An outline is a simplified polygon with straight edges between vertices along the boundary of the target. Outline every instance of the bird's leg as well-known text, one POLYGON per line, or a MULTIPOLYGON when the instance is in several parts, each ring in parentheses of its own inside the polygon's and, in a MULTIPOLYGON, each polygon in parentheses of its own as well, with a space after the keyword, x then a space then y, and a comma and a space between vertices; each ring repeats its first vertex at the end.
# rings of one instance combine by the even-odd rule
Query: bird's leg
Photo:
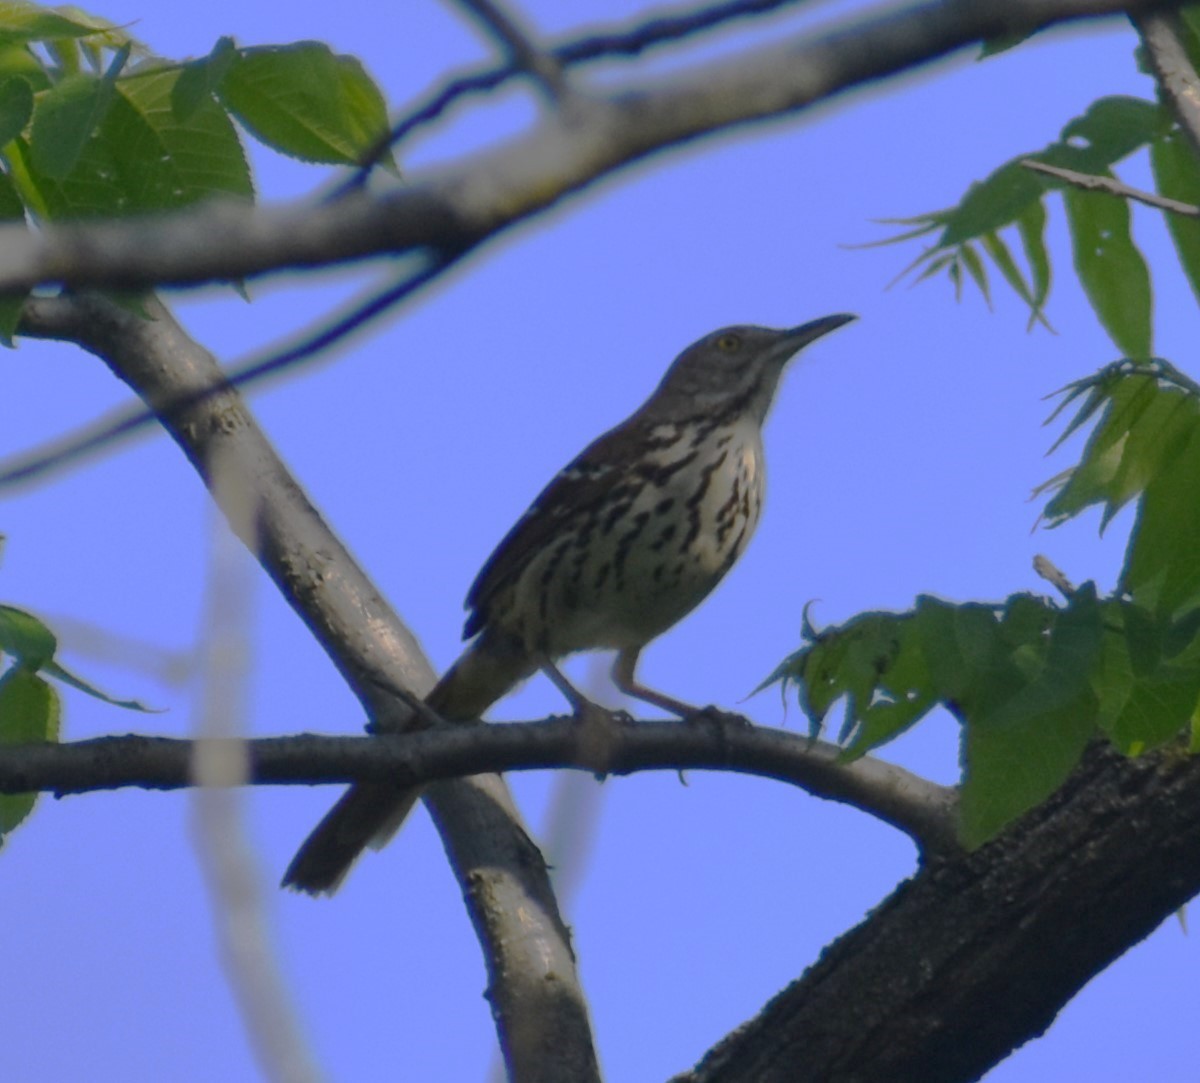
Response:
POLYGON ((576 718, 583 721, 603 716, 608 720, 628 717, 624 711, 614 711, 594 702, 576 689, 550 658, 545 655, 538 655, 538 666, 548 679, 554 684, 570 705, 576 718))
POLYGON ((658 707, 689 722, 702 722, 708 720, 745 724, 746 720, 739 715, 724 711, 714 706, 699 708, 642 685, 636 680, 635 673, 641 649, 626 649, 618 652, 611 672, 614 683, 618 689, 626 695, 658 707))
POLYGON ((625 712, 610 710, 584 696, 572 685, 549 657, 542 655, 538 660, 541 670, 555 685, 571 705, 576 729, 578 762, 592 770, 598 780, 602 780, 613 770, 614 760, 621 743, 621 729, 632 721, 625 712))

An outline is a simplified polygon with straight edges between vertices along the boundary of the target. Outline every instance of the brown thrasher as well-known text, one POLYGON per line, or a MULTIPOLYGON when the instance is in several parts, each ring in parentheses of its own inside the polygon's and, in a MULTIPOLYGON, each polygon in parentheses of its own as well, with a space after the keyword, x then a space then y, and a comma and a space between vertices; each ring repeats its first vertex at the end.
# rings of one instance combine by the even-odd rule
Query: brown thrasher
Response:
MULTIPOLYGON (((578 708, 584 703, 555 667, 557 658, 582 650, 616 649, 613 680, 623 693, 685 718, 695 709, 636 682, 638 654, 649 642, 680 620, 710 593, 742 553, 759 519, 764 489, 762 428, 786 363, 806 345, 853 320, 851 315, 831 315, 785 331, 738 325, 713 332, 680 353, 651 397, 628 419, 597 439, 551 481, 494 551, 469 591, 464 638, 476 637, 427 697, 426 703, 446 721, 473 721, 524 678, 541 668, 578 708)), ((288 868, 283 884, 314 894, 333 893, 367 845, 382 845, 393 835, 420 794, 379 783, 354 784, 306 840, 288 868)))

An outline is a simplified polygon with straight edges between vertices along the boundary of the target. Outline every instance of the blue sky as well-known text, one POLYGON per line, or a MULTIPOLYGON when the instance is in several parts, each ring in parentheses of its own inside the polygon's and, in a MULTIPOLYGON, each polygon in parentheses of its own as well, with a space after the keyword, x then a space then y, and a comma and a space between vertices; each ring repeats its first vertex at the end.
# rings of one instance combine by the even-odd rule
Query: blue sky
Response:
MULTIPOLYGON (((771 692, 742 700, 797 642, 804 602, 822 624, 869 608, 906 608, 922 591, 961 601, 1041 589, 1029 562, 1043 552, 1071 577, 1112 588, 1129 525, 1124 515, 1099 540, 1095 517, 1036 533, 1032 487, 1070 464, 1070 449, 1047 461, 1046 394, 1117 356, 1072 282, 1061 214, 1052 213, 1050 237, 1058 271, 1048 313, 1058 333, 1027 332, 1019 302, 999 291, 993 313, 974 295, 957 304, 945 282, 885 288, 916 250, 852 248, 888 234, 875 220, 942 208, 1011 154, 1040 147, 1099 95, 1153 93, 1132 62, 1133 31, 1116 21, 1054 35, 980 65, 964 57, 849 96, 812 114, 695 145, 627 171, 487 247, 408 310, 327 360, 252 396, 259 418, 315 501, 443 669, 459 650, 463 597, 480 563, 552 473, 592 438, 638 405, 682 346, 727 322, 787 325, 846 310, 862 319, 812 348, 787 376, 768 429, 769 499, 757 539, 715 596, 644 655, 642 678, 680 698, 741 708, 760 724, 801 726, 800 712, 771 692)), ((579 890, 567 903, 606 1075, 615 1082, 662 1079, 693 1064, 914 870, 908 840, 861 814, 761 779, 664 773, 597 783, 572 777, 570 801, 596 807, 590 848, 576 835, 557 863, 579 865, 579 890)), ((5 905, 0 964, 10 987, 1 1028, 9 1079, 257 1079, 257 1072, 213 948, 210 916, 191 841, 188 796, 129 792, 45 801, 0 856, 5 905)), ((295 847, 335 796, 331 788, 277 788, 249 795, 244 811, 268 892, 280 962, 316 1056, 333 1079, 480 1079, 495 1055, 479 953, 435 834, 422 812, 385 853, 367 857, 333 902, 271 891, 295 847)), ((138 729, 184 736, 194 723, 195 683, 162 683, 152 672, 160 651, 186 662, 200 632, 212 516, 203 489, 173 445, 157 436, 5 500, 0 596, 63 626, 68 664, 111 690, 167 709, 136 717, 67 693, 64 729, 70 739, 138 729), (96 657, 73 621, 144 643, 120 663, 96 657)), ((115 0, 94 8, 172 58, 203 54, 225 33, 244 45, 316 38, 362 58, 397 110, 490 48, 445 4, 196 4, 115 0)), ((1199 1051, 1195 946, 1173 919, 1086 989, 1047 1033, 988 1076, 994 1081, 1191 1079, 1199 1051)), ((250 733, 357 732, 362 716, 329 663, 263 577, 255 575, 250 733)), ((217 288, 174 298, 188 329, 226 361, 271 344, 376 279, 378 267, 252 283, 253 304, 217 288)), ((99 362, 71 348, 25 343, 5 360, 0 452, 19 450, 127 400, 99 362)), ((1138 209, 1135 231, 1156 270, 1156 351, 1190 371, 1196 311, 1156 216, 1138 209)), ((530 103, 514 89, 495 107, 466 110, 404 157, 407 170, 462 153, 524 121, 530 103)), ((935 718, 882 754, 943 782, 957 776, 957 731, 935 718)), ((538 0, 522 8, 545 35, 636 13, 634 3, 538 0)), ((267 199, 302 198, 328 175, 255 153, 259 189, 267 199)), ((536 680, 496 709, 496 718, 528 719, 563 710, 553 689, 536 680)), ((510 780, 532 826, 541 831, 559 779, 537 773, 510 780)), ((755 35, 783 34, 801 19, 760 23, 755 35)), ((580 658, 568 668, 585 685, 597 671, 580 658)), ((855 6, 826 4, 808 14, 812 22, 855 6)))

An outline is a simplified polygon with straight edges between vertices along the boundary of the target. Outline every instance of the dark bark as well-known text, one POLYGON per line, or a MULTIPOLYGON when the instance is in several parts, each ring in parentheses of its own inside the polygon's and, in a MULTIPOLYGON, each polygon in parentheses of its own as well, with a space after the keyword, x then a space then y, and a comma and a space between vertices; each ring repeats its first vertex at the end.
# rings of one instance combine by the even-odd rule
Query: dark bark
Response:
POLYGON ((1096 744, 1062 790, 989 845, 974 853, 935 858, 894 892, 868 919, 828 947, 814 966, 766 1006, 760 1015, 718 1044, 694 1070, 677 1077, 679 1083, 802 1081, 947 1083, 977 1079, 1021 1044, 1043 1033, 1061 1008, 1092 978, 1200 892, 1200 762, 1178 748, 1127 761, 1107 745, 1096 744))

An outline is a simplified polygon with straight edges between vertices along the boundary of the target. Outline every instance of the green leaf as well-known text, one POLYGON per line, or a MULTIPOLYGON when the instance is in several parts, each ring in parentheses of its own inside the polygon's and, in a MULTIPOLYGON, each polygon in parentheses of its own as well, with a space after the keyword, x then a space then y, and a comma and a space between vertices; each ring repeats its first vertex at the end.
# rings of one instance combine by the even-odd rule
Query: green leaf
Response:
MULTIPOLYGON (((964 769, 960 826, 962 841, 969 847, 979 846, 1016 818, 1054 792, 1077 763, 1096 726, 1097 702, 1088 680, 1100 656, 1103 630, 1100 607, 1092 584, 1083 586, 1055 621, 1038 671, 1009 697, 968 711, 963 744, 964 769)), ((1037 653, 1037 644, 1029 644, 1031 653, 1037 653)))
POLYGON ((98 29, 112 30, 112 25, 74 8, 49 9, 26 0, 3 0, 0 4, 0 42, 51 41, 58 39, 81 37, 95 34, 98 29))
POLYGON ((356 59, 335 54, 322 43, 304 42, 293 45, 242 49, 226 72, 220 86, 221 99, 256 138, 282 152, 305 161, 354 165, 388 130, 387 110, 381 92, 356 59))
POLYGON ((1151 357, 1151 295, 1149 275, 1145 262, 1130 236, 1130 213, 1127 203, 1108 194, 1069 188, 1063 192, 1072 239, 1074 263, 1085 292, 1099 320, 1124 355, 1137 360, 1151 357))
MULTIPOLYGON (((35 673, 20 667, 11 667, 0 679, 0 744, 39 741, 54 741, 58 739, 61 709, 57 692, 35 673)), ((37 793, 0 794, 0 837, 12 830, 28 816, 37 800, 37 793)))
POLYGON ((11 76, 0 82, 0 146, 5 145, 24 131, 32 116, 34 107, 33 88, 25 78, 18 76, 11 76))
POLYGON ((221 37, 208 56, 184 65, 172 90, 172 108, 176 121, 187 121, 201 105, 211 101, 215 97, 226 74, 237 56, 233 38, 221 37))
POLYGON ((56 638, 51 630, 39 619, 26 611, 5 605, 0 605, 0 651, 16 660, 18 667, 33 671, 42 668, 52 659, 57 648, 56 638))
POLYGON ((1166 369, 1163 361, 1151 366, 1140 367, 1097 384, 1076 417, 1067 428, 1069 433, 1090 416, 1102 402, 1107 408, 1087 441, 1079 466, 1072 471, 1066 483, 1046 507, 1045 514, 1055 525, 1096 503, 1104 505, 1101 529, 1171 461, 1200 427, 1200 406, 1194 396, 1174 387, 1159 387, 1158 374, 1166 369))
POLYGON ((53 218, 122 214, 178 208, 214 195, 253 196, 249 171, 237 133, 224 110, 213 100, 198 106, 185 123, 175 119, 171 94, 180 75, 179 69, 160 69, 121 78, 111 107, 94 139, 89 139, 75 167, 60 180, 43 173, 26 152, 20 139, 8 148, 19 175, 23 172, 30 202, 41 207, 41 213, 53 218))
POLYGON ((1164 655, 1164 641, 1171 629, 1150 611, 1124 601, 1109 605, 1105 629, 1102 662, 1093 675, 1092 686, 1099 701, 1098 724, 1125 754, 1139 754, 1173 739, 1189 724, 1200 698, 1200 642, 1192 629, 1181 652, 1164 655))
POLYGON ((1051 276, 1049 259, 1044 240, 1045 227, 1047 215, 1043 203, 1039 201, 1033 203, 1018 217, 1016 222, 1024 254, 1029 265, 1032 278, 1033 302, 1029 326, 1031 329, 1036 318, 1049 328, 1049 324, 1044 315, 1044 307, 1050 290, 1051 276))
MULTIPOLYGON (((1187 140, 1177 128, 1151 145, 1151 163, 1158 192, 1164 196, 1194 205, 1200 205, 1200 165, 1187 140)), ((1164 218, 1185 274, 1195 296, 1200 300, 1200 219, 1167 212, 1164 218)))
POLYGON ((70 76, 39 96, 36 103, 30 140, 33 166, 48 178, 62 180, 76 166, 87 144, 104 118, 113 102, 116 87, 112 81, 89 75, 80 74, 70 76))
POLYGON ((1070 121, 1061 132, 1060 143, 1076 152, 1074 166, 1062 161, 1053 163, 1089 173, 1106 173, 1110 166, 1157 139, 1170 128, 1170 114, 1157 103, 1143 99, 1124 96, 1110 96, 1099 99, 1091 105, 1083 115, 1070 121))
POLYGON ((1164 616, 1181 615, 1200 604, 1200 548, 1195 541, 1200 535, 1200 433, 1193 428, 1190 438, 1180 451, 1165 462, 1147 486, 1139 506, 1121 579, 1121 588, 1131 595, 1136 604, 1164 616))
POLYGON ((126 709, 150 713, 155 710, 135 700, 126 700, 118 699, 102 691, 68 671, 57 662, 50 661, 41 668, 43 673, 108 704, 126 709))

